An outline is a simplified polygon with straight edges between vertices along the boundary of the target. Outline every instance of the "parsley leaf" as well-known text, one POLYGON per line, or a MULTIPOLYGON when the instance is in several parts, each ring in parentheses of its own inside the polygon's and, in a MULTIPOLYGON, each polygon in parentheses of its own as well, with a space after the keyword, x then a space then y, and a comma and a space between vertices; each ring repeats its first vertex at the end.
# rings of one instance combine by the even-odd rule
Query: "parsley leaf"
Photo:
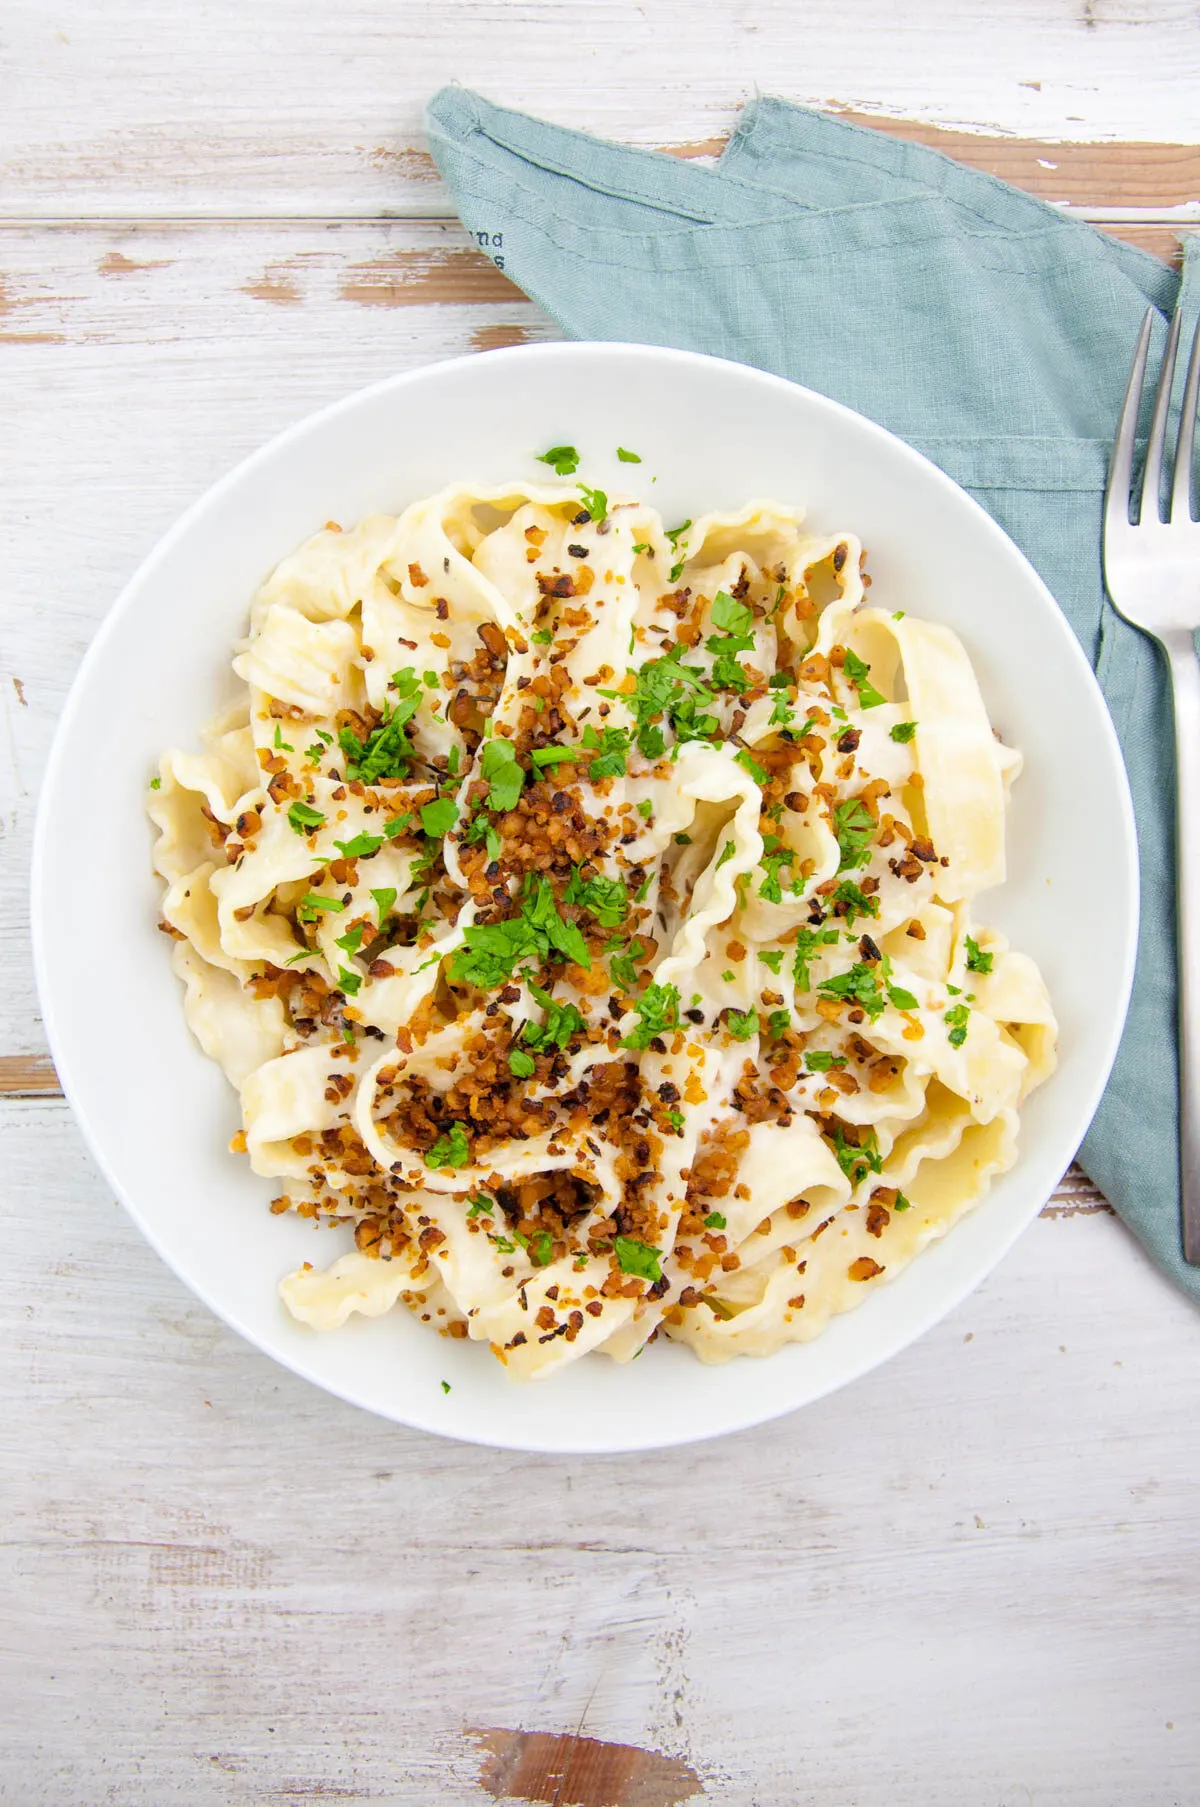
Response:
POLYGON ((606 493, 598 488, 592 489, 582 483, 579 487, 581 497, 588 512, 594 522, 600 523, 606 518, 608 506, 608 499, 606 493))
POLYGON ((614 954, 610 961, 610 972, 615 982, 626 992, 633 993, 637 983, 637 972, 635 963, 645 956, 645 947, 635 938, 624 952, 614 954))
POLYGON ((730 635, 741 637, 749 635, 753 625, 753 610, 749 604, 736 600, 727 592, 719 591, 714 598, 711 613, 712 624, 730 635))
POLYGON ((337 938, 335 944, 349 955, 353 955, 358 952, 365 932, 363 926, 360 922, 350 929, 345 936, 337 938))
POLYGON ((878 1174, 882 1172, 882 1163, 875 1130, 869 1130, 860 1144, 847 1142, 842 1127, 837 1125, 833 1134, 834 1153, 843 1172, 855 1188, 869 1174, 878 1174))
POLYGON ((850 880, 843 880, 837 887, 833 895, 834 906, 843 906, 835 912, 844 919, 848 927, 852 927, 859 916, 879 917, 879 904, 877 898, 867 895, 850 880))
POLYGON ((544 963, 553 952, 588 969, 592 963, 582 934, 576 925, 564 921, 558 913, 552 888, 546 878, 527 876, 519 914, 496 923, 471 923, 464 931, 464 944, 451 955, 450 978, 489 990, 507 981, 521 960, 528 958, 544 963))
POLYGON ((442 797, 422 806, 420 814, 424 830, 430 837, 443 837, 451 828, 457 819, 457 807, 452 798, 442 797))
POLYGON ((488 809, 506 813, 515 807, 524 785, 526 774, 517 762, 515 750, 511 742, 503 737, 493 737, 484 743, 480 757, 480 768, 483 777, 489 780, 489 790, 486 801, 488 809))
POLYGON ((578 763, 580 758, 579 749, 552 745, 534 749, 530 753, 531 762, 540 769, 566 763, 578 763))
POLYGON ((629 730, 607 727, 599 732, 589 723, 583 730, 582 745, 594 754, 589 767, 589 778, 595 780, 600 778, 626 775, 626 760, 631 738, 629 730))
POLYGON ((912 1011, 919 1008, 919 1001, 913 993, 902 987, 888 986, 887 991, 888 1001, 898 1010, 912 1011))
POLYGON ((879 985, 879 967, 874 963, 857 962, 846 972, 819 982, 816 989, 827 996, 840 998, 864 1010, 873 1022, 882 1012, 886 1004, 879 985))
POLYGON ((613 1246, 621 1272, 655 1282, 661 1279, 661 1251, 637 1239, 618 1235, 613 1238, 613 1246))
POLYGON ((743 1013, 730 1009, 726 1018, 726 1027, 733 1038, 738 1041, 746 1041, 759 1032, 760 1024, 757 1010, 753 1006, 743 1013))
POLYGON ((966 1004, 959 1004, 944 1012, 944 1020, 949 1029, 948 1040, 951 1046, 957 1048, 963 1045, 967 1037, 970 1010, 966 1004))
POLYGON ((968 935, 965 940, 965 945, 967 957, 967 970, 986 975, 992 971, 994 960, 993 953, 982 951, 972 937, 968 935))
POLYGON ((680 537, 692 527, 693 521, 689 518, 676 528, 665 531, 665 537, 671 544, 673 548, 677 548, 677 543, 680 537))
POLYGON ((564 902, 583 906, 593 915, 603 928, 618 928, 628 912, 628 899, 625 887, 619 879, 599 876, 583 881, 580 868, 575 866, 564 892, 564 902))
POLYGON ((839 871, 851 871, 867 865, 870 860, 870 844, 876 832, 876 823, 860 799, 851 799, 836 806, 834 813, 834 829, 841 855, 839 871))
POLYGON ((294 751, 294 747, 283 741, 280 725, 277 723, 275 727, 274 738, 273 744, 275 749, 290 752, 294 751))
POLYGON ((575 447, 570 445, 559 445, 551 448, 544 454, 537 455, 537 461, 542 462, 553 468, 556 474, 563 477, 573 475, 579 465, 579 455, 575 447))
POLYGON ((361 832, 346 843, 335 839, 334 844, 345 859, 366 857, 374 854, 383 844, 383 837, 361 832))
POLYGON ((389 840, 396 839, 408 830, 412 822, 411 812, 406 812, 401 815, 390 820, 385 826, 384 831, 385 837, 389 840))
POLYGON ((340 899, 311 894, 304 894, 297 907, 297 919, 303 921, 316 921, 321 912, 341 913, 347 907, 340 899))
POLYGON ((310 805, 302 801, 297 801, 290 806, 287 815, 289 823, 297 834, 304 835, 323 825, 325 820, 324 814, 310 805))
POLYGON ((371 890, 371 895, 377 905, 379 926, 382 927, 395 902, 397 893, 395 887, 385 887, 371 890))
MULTIPOLYGON (((346 775, 351 780, 372 783, 381 778, 404 776, 413 757, 413 749, 405 731, 408 723, 416 713, 420 702, 419 692, 414 691, 401 699, 380 724, 362 742, 348 726, 338 730, 338 742, 346 760, 346 775)), ((397 673, 393 681, 403 675, 397 673)))
POLYGON ((672 984, 662 985, 651 983, 636 1001, 634 1008, 641 1021, 621 1042, 622 1046, 637 1050, 647 1048, 652 1041, 663 1034, 677 1029, 679 1025, 679 990, 672 984))
POLYGON ((820 946, 835 944, 839 938, 837 930, 823 930, 803 929, 798 932, 795 945, 796 951, 793 966, 793 974, 797 988, 803 992, 811 989, 810 963, 820 946))
POLYGON ((471 1154, 465 1126, 459 1122, 454 1122, 448 1131, 438 1138, 424 1156, 424 1163, 427 1168, 436 1170, 448 1166, 458 1169, 469 1163, 471 1154))
POLYGON ((524 1078, 532 1076, 536 1070, 536 1063, 531 1055, 519 1049, 514 1049, 509 1052, 508 1061, 510 1071, 515 1077, 524 1078))
POLYGON ((362 983, 362 977, 357 973, 351 971, 339 965, 338 972, 338 980, 339 988, 347 995, 354 996, 359 990, 362 983))
POLYGON ((780 973, 781 965, 784 955, 782 947, 771 950, 760 950, 758 954, 759 960, 777 975, 780 973))
POLYGON ((843 671, 858 693, 860 705, 865 710, 882 704, 887 700, 869 681, 870 666, 851 650, 845 652, 843 671))
POLYGON ((895 743, 906 744, 913 739, 917 730, 917 723, 913 721, 905 721, 895 724, 890 730, 890 737, 895 743))
POLYGON ((848 1058, 843 1055, 836 1055, 831 1050, 806 1050, 805 1057, 807 1069, 812 1072, 827 1072, 834 1068, 846 1067, 848 1058))
POLYGON ((639 455, 623 447, 618 446, 617 451, 618 460, 623 463, 639 464, 643 461, 639 455))

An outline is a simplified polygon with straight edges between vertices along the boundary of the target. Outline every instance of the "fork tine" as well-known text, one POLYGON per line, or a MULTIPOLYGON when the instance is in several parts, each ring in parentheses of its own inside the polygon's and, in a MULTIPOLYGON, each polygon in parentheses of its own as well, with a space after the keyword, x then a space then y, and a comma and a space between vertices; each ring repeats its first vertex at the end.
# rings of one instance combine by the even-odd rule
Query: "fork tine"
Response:
POLYGON ((1143 320, 1123 401, 1110 461, 1105 502, 1104 530, 1106 537, 1130 526, 1131 479, 1135 438, 1147 362, 1149 344, 1155 309, 1149 307, 1143 320))
POLYGON ((1172 318, 1160 371, 1149 435, 1138 519, 1140 524, 1160 522, 1161 518, 1160 494, 1166 427, 1170 405, 1181 319, 1178 307, 1172 318))
POLYGON ((1172 522, 1181 521, 1186 522, 1191 519, 1191 496, 1195 435, 1200 388, 1200 319, 1193 337, 1180 419, 1171 498, 1170 518, 1172 522))

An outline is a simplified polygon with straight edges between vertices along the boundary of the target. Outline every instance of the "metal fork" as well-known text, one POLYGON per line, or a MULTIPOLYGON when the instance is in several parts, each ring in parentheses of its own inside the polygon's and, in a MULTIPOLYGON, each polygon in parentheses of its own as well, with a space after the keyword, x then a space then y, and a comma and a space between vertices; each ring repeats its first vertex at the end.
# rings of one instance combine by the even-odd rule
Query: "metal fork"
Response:
POLYGON ((1194 634, 1200 626, 1200 524, 1191 517, 1192 472, 1200 377, 1200 323, 1193 339, 1175 450, 1169 514, 1164 522, 1160 503, 1166 431, 1181 323, 1178 310, 1172 319, 1155 397, 1140 496, 1133 493, 1132 475, 1136 429, 1143 394, 1154 309, 1149 309, 1142 326, 1114 442, 1105 501, 1103 549, 1105 582, 1111 601, 1124 618, 1156 639, 1166 654, 1172 679, 1177 765, 1177 953, 1178 979, 1180 1170, 1184 1260, 1200 1266, 1200 668, 1194 634))

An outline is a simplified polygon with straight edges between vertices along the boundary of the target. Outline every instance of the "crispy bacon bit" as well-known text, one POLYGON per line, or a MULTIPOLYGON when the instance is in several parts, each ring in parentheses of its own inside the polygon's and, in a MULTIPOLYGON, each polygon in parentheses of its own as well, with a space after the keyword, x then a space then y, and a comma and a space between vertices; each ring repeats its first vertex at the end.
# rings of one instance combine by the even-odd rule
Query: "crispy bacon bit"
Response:
POLYGON ((866 1256, 861 1256, 851 1263, 848 1269, 849 1277, 853 1280, 860 1282, 866 1281, 884 1272, 884 1267, 873 1259, 866 1256))

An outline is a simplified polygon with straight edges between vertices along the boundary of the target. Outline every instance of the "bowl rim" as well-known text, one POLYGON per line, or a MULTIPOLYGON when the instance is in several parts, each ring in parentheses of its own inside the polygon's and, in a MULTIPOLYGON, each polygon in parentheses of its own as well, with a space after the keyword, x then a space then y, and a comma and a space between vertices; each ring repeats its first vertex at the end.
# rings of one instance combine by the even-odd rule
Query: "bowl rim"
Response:
POLYGON ((1125 762, 1113 720, 1094 670, 1053 594, 1025 553, 980 503, 923 453, 865 414, 790 379, 714 354, 636 342, 596 340, 542 342, 438 359, 361 386, 296 419, 246 455, 197 495, 152 546, 109 606, 88 643, 60 711, 40 784, 30 863, 31 942, 37 995, 50 1052, 67 1103, 96 1166, 141 1234, 192 1295, 259 1352, 330 1395, 394 1424, 475 1446, 567 1455, 635 1453, 710 1441, 795 1413, 864 1376, 919 1340, 959 1306, 996 1268, 1046 1203, 1014 1214, 982 1263, 947 1291, 916 1331, 902 1327, 797 1402, 751 1409, 705 1429, 662 1430, 616 1442, 590 1439, 499 1436, 445 1425, 413 1403, 402 1415, 356 1397, 352 1387, 314 1372, 310 1364, 273 1346, 177 1263, 110 1167, 99 1130, 81 1101, 82 1082, 56 1010, 56 986, 44 916, 47 850, 54 831, 54 809, 75 718, 93 675, 132 600, 210 507, 285 449, 324 429, 329 422, 393 391, 407 391, 438 380, 450 369, 481 365, 569 362, 575 355, 674 364, 682 370, 715 365, 769 391, 797 393, 814 409, 851 424, 930 479, 956 507, 968 509, 987 538, 1017 558, 1047 611, 1060 622, 1067 652, 1094 704, 1116 777, 1114 836, 1125 881, 1121 957, 1110 1029, 1090 1090, 1074 1116, 1072 1160, 1107 1087, 1125 1026, 1136 968, 1141 891, 1136 824, 1125 762))

